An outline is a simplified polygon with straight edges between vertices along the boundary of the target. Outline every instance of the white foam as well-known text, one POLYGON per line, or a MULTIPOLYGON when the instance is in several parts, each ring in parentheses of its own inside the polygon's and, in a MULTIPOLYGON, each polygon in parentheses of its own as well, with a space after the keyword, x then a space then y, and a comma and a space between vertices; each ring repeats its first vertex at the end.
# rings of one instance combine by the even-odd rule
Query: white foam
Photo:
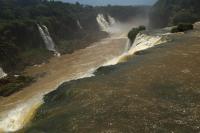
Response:
MULTIPOLYGON (((9 111, 7 111, 1 114, 0 119, 0 133, 1 131, 6 132, 14 132, 23 128, 32 118, 37 110, 38 107, 44 103, 43 98, 43 96, 49 93, 49 92, 50 91, 41 93, 36 96, 35 96, 24 103, 18 105, 13 109, 9 111)), ((95 76, 94 73, 99 67, 95 68, 93 68, 89 70, 86 72, 77 73, 70 79, 63 81, 59 84, 58 84, 56 88, 57 88, 62 84, 65 82, 67 82, 73 80, 81 79, 89 77, 95 76)), ((51 89, 54 90, 56 89, 51 89)))
POLYGON ((108 18, 111 25, 113 25, 117 22, 116 21, 112 16, 108 15, 108 18))
POLYGON ((0 79, 1 79, 7 76, 7 75, 0 66, 0 79))
POLYGON ((108 30, 110 23, 109 25, 109 21, 108 23, 103 14, 98 14, 96 18, 97 21, 102 31, 107 31, 107 28, 108 30))
POLYGON ((125 48, 125 52, 121 55, 110 60, 106 62, 103 66, 107 66, 114 65, 118 64, 123 58, 134 54, 135 52, 147 49, 155 46, 162 43, 165 43, 167 41, 163 36, 165 35, 156 36, 150 35, 139 33, 136 37, 135 41, 134 42, 130 48, 130 44, 128 40, 125 48))
POLYGON ((114 33, 119 32, 119 29, 114 27, 116 23, 116 20, 112 17, 109 15, 108 16, 108 21, 103 14, 98 14, 96 18, 97 21, 101 30, 109 33, 114 33))
POLYGON ((26 102, 27 103, 20 104, 14 109, 4 113, 1 117, 0 120, 0 131, 8 132, 12 132, 16 131, 20 129, 26 124, 27 124, 29 120, 33 115, 36 110, 37 107, 42 104, 42 97, 35 97, 26 102))
POLYGON ((158 36, 157 34, 156 36, 152 35, 143 34, 139 33, 136 37, 136 38, 132 46, 128 52, 128 54, 133 54, 138 51, 144 50, 155 46, 159 44, 163 43, 167 41, 166 38, 165 40, 163 35, 158 36))

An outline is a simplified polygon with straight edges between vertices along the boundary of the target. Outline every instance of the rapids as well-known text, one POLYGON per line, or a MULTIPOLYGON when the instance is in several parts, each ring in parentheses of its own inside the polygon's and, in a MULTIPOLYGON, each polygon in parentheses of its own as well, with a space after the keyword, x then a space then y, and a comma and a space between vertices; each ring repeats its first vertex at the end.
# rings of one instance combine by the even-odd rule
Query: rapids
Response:
MULTIPOLYGON (((0 131, 7 132, 11 132, 16 131, 24 127, 33 117, 39 106, 43 104, 43 97, 50 92, 58 88, 62 84, 69 81, 94 76, 94 72, 99 68, 103 66, 114 65, 120 62, 123 58, 134 54, 135 51, 144 49, 152 47, 156 45, 164 42, 162 36, 151 35, 145 34, 139 34, 136 39, 132 47, 131 44, 128 40, 125 33, 129 32, 123 28, 118 30, 116 26, 114 31, 121 31, 114 34, 110 34, 110 37, 95 43, 88 47, 84 49, 79 50, 71 54, 63 55, 59 58, 53 57, 55 58, 50 59, 49 63, 31 67, 25 70, 26 75, 38 77, 37 81, 29 86, 23 89, 23 91, 18 92, 8 97, 1 98, 0 103, 0 131)), ((42 26, 38 25, 38 29, 39 29, 47 48, 48 49, 56 53, 55 46, 46 26, 42 26)), ((106 21, 103 15, 99 14, 97 17, 97 21, 99 21, 99 25, 101 26, 102 30, 106 29, 108 25, 112 24, 116 21, 111 17, 108 17, 110 22, 106 21)))
MULTIPOLYGON (((199 132, 200 118, 199 104, 200 96, 200 57, 200 39, 199 35, 200 31, 195 30, 184 33, 172 34, 168 37, 169 41, 161 45, 156 46, 137 53, 126 62, 111 66, 99 68, 95 73, 95 77, 87 78, 80 80, 73 81, 62 84, 59 88, 45 96, 44 104, 38 109, 37 114, 31 124, 21 132, 31 133, 35 132, 60 133, 142 133, 149 133, 153 132, 158 133, 166 133, 170 132, 179 133, 195 133, 199 132)), ((154 42, 158 42, 157 35, 154 34, 154 42)))
POLYGON ((39 106, 43 103, 43 96, 54 90, 60 86, 61 84, 65 82, 82 78, 94 76, 93 74, 95 70, 102 66, 106 62, 117 56, 121 55, 124 51, 124 49, 126 42, 126 36, 119 34, 121 35, 112 36, 95 43, 87 48, 79 50, 71 54, 63 55, 59 58, 53 57, 49 62, 49 63, 31 67, 24 72, 28 75, 33 76, 43 75, 38 78, 36 82, 27 87, 20 91, 8 97, 2 97, 0 101, 0 131, 5 132, 11 132, 16 131, 22 128, 33 118, 34 114, 39 106))
POLYGON ((161 34, 159 35, 155 34, 151 34, 151 35, 147 33, 143 32, 145 33, 140 33, 137 35, 133 44, 131 44, 130 40, 128 40, 125 48, 125 52, 121 55, 105 63, 103 66, 106 66, 115 65, 126 60, 126 58, 127 58, 137 52, 140 51, 153 47, 159 44, 161 44, 167 42, 167 36, 168 34, 164 33, 166 34, 161 34))

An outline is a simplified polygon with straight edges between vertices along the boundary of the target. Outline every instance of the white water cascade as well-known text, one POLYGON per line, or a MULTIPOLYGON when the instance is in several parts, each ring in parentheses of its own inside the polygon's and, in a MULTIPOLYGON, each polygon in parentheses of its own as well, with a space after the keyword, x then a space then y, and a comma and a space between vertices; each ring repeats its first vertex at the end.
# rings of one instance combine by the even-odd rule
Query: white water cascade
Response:
POLYGON ((108 19, 111 25, 113 25, 117 22, 116 21, 112 16, 108 15, 108 19))
POLYGON ((114 18, 109 15, 108 16, 108 21, 103 14, 98 14, 96 18, 97 22, 98 22, 99 26, 100 27, 102 31, 109 32, 111 32, 111 28, 116 22, 114 18))
POLYGON ((0 66, 0 79, 1 79, 7 76, 7 75, 0 66))
POLYGON ((141 51, 155 46, 159 44, 167 42, 167 39, 164 37, 167 35, 151 35, 139 33, 136 37, 136 38, 133 44, 128 52, 128 54, 132 55, 133 54, 138 51, 141 51))
POLYGON ((130 39, 127 39, 127 40, 124 51, 125 53, 129 50, 131 46, 131 42, 130 39))
POLYGON ((144 50, 155 46, 163 43, 167 42, 166 36, 165 34, 161 35, 157 36, 159 35, 150 35, 143 33, 139 33, 136 37, 135 41, 134 42, 131 47, 131 43, 128 39, 125 49, 125 52, 121 55, 117 57, 113 58, 115 59, 110 60, 103 65, 104 66, 116 65, 117 64, 121 62, 125 62, 123 61, 127 59, 126 58, 132 55, 136 52, 144 50))
POLYGON ((77 26, 80 28, 78 29, 83 29, 83 28, 79 20, 77 20, 77 26))
POLYGON ((42 27, 38 24, 37 23, 38 28, 42 38, 43 38, 43 40, 47 49, 50 51, 54 52, 55 57, 56 56, 60 56, 60 54, 55 48, 55 44, 51 37, 47 27, 44 25, 42 25, 42 27))
MULTIPOLYGON (((17 106, 12 110, 4 112, 5 113, 0 116, 0 133, 15 132, 18 130, 22 129, 24 126, 28 124, 30 120, 34 117, 34 115, 39 107, 44 103, 43 98, 44 95, 48 94, 48 92, 40 92, 38 95, 34 96, 24 103, 22 103, 17 106)), ((72 76, 70 79, 63 81, 59 84, 58 84, 56 88, 57 88, 62 84, 65 82, 68 82, 72 80, 76 80, 85 78, 94 76, 94 74, 93 73, 99 68, 94 68, 84 72, 75 74, 73 78, 72 76)))
POLYGON ((37 108, 43 103, 42 98, 43 97, 35 97, 23 104, 18 105, 15 109, 9 111, 4 113, 0 118, 0 133, 14 132, 22 128, 23 128, 24 124, 25 126, 33 116, 36 111, 37 108))

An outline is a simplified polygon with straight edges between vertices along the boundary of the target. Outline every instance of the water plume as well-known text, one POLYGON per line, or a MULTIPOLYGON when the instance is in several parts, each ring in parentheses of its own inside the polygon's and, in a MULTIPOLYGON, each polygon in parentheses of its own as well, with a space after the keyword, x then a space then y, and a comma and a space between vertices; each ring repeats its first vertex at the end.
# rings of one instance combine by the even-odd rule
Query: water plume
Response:
POLYGON ((113 16, 108 15, 108 18, 110 25, 114 25, 116 22, 115 18, 111 17, 113 16))
POLYGON ((117 32, 113 29, 117 29, 115 28, 113 28, 116 23, 117 23, 115 19, 109 15, 107 15, 108 19, 107 20, 104 14, 98 14, 96 18, 97 22, 98 23, 101 30, 109 33, 117 32))
POLYGON ((99 26, 100 27, 102 31, 107 31, 108 27, 109 29, 110 24, 109 23, 105 18, 103 14, 98 14, 96 18, 97 22, 98 22, 99 26))

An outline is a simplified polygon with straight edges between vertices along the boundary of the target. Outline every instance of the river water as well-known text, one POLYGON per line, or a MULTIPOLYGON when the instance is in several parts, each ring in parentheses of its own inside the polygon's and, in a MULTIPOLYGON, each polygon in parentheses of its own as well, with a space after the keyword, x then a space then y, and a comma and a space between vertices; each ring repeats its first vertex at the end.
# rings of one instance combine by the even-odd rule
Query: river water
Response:
POLYGON ((37 81, 30 86, 17 93, 5 98, 0 98, 0 131, 5 132, 16 131, 22 128, 34 117, 34 120, 27 132, 87 132, 113 132, 164 131, 173 131, 181 124, 185 127, 178 131, 190 130, 191 127, 187 128, 190 117, 195 117, 190 120, 196 124, 194 128, 198 129, 197 122, 195 122, 199 115, 193 105, 198 105, 198 94, 199 82, 199 58, 197 58, 199 54, 199 32, 195 31, 185 35, 179 34, 169 37, 175 42, 169 43, 164 47, 163 45, 149 50, 140 52, 135 55, 132 55, 139 50, 143 50, 168 41, 160 36, 168 36, 168 34, 159 33, 157 34, 147 33, 138 35, 135 42, 131 48, 126 53, 127 45, 127 39, 125 34, 116 34, 106 39, 104 39, 84 49, 77 51, 72 54, 53 58, 46 64, 37 65, 26 70, 26 74, 39 77, 37 81), (104 69, 103 67, 96 72, 98 74, 93 78, 87 78, 94 76, 95 70, 102 66, 114 65, 125 60, 129 62, 104 69), (67 81, 72 81, 62 85, 61 84, 67 81), (49 94, 45 96, 45 104, 43 98, 45 94, 49 94), (188 115, 184 113, 192 114, 196 113, 196 115, 188 115), (75 80, 81 78, 87 79, 80 80, 75 80), (178 113, 183 113, 181 117, 178 113), (169 124, 174 121, 174 125, 169 124), (187 91, 191 88, 191 92, 187 91), (187 121, 186 125, 183 121, 187 121), (169 120, 165 116, 170 118, 169 120))
POLYGON ((8 97, 2 98, 0 100, 0 131, 14 131, 18 130, 28 123, 31 118, 33 117, 36 110, 43 102, 43 96, 51 91, 55 89, 64 82, 81 78, 93 76, 93 72, 99 67, 106 62, 117 56, 121 55, 124 51, 127 39, 125 34, 115 34, 108 38, 102 40, 93 44, 89 47, 77 51, 72 54, 64 55, 60 57, 55 57, 50 60, 47 64, 36 65, 27 69, 25 72, 28 75, 35 76, 39 77, 36 82, 20 91, 8 97))
POLYGON ((106 63, 105 67, 101 67, 95 72, 95 76, 73 81, 67 82, 63 84, 56 90, 45 96, 43 105, 38 109, 34 118, 22 132, 31 133, 141 133, 149 133, 153 132, 158 133, 187 133, 191 132, 195 133, 200 131, 200 66, 200 30, 196 29, 185 33, 168 34, 169 40, 161 45, 160 40, 158 35, 163 33, 159 31, 156 36, 152 36, 152 32, 140 35, 136 38, 136 44, 135 49, 131 49, 126 53, 106 63), (157 45, 144 51, 137 52, 133 55, 128 54, 138 49, 142 50, 147 47, 152 47, 152 42, 157 45), (126 61, 120 63, 126 57, 126 61), (117 64, 112 66, 107 66, 110 64, 117 64))

